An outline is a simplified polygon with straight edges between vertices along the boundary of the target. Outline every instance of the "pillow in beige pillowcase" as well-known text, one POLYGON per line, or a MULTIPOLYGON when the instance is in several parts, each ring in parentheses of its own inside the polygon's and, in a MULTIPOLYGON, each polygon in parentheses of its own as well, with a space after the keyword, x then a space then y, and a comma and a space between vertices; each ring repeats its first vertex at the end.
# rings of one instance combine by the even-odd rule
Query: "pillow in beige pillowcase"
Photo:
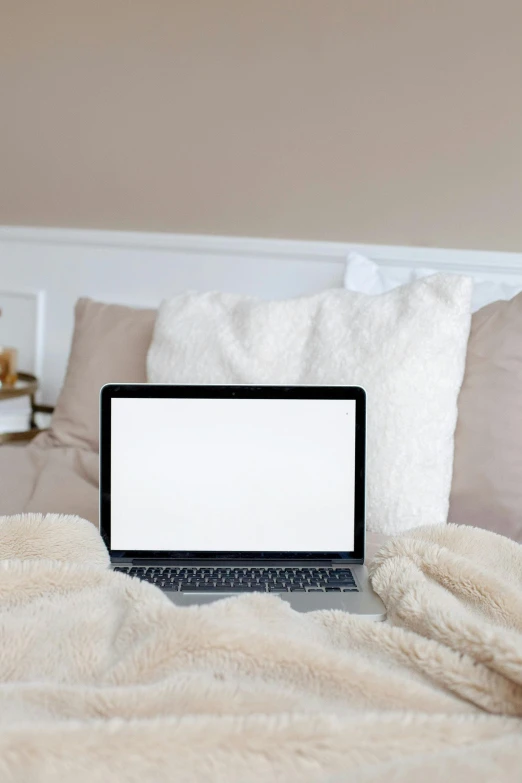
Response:
POLYGON ((104 384, 112 382, 146 382, 146 356, 151 341, 157 310, 140 309, 119 305, 102 303, 81 297, 76 304, 74 330, 66 375, 51 423, 51 441, 57 445, 76 446, 99 451, 99 391, 104 384))
POLYGON ((454 469, 450 503, 449 522, 474 525, 502 534, 522 543, 522 292, 509 301, 497 301, 486 306, 473 315, 467 355, 465 374, 458 402, 458 418, 455 437, 454 469))

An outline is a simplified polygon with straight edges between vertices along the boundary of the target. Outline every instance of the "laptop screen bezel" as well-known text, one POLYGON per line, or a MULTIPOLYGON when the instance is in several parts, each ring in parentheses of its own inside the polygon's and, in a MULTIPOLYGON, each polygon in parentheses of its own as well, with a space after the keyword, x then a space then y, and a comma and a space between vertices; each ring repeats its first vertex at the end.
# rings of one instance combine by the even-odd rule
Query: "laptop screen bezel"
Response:
MULTIPOLYGON (((134 559, 167 560, 334 560, 356 563, 364 563, 365 539, 365 482, 366 440, 366 394, 363 388, 355 386, 312 386, 218 385, 109 384, 102 387, 100 394, 100 532, 113 561, 134 559), (155 550, 112 550, 111 545, 111 420, 112 400, 120 398, 182 398, 221 399, 225 398, 262 399, 355 400, 355 475, 354 498, 354 551, 336 552, 301 552, 247 551, 235 552, 155 550)), ((139 424, 129 421, 129 426, 138 428, 135 436, 139 437, 139 424)))

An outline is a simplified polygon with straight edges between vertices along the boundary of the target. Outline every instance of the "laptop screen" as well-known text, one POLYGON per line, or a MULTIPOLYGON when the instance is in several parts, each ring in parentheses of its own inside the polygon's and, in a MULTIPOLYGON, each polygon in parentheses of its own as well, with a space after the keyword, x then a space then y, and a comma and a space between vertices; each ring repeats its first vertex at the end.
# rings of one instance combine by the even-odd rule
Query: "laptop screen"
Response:
POLYGON ((207 552, 352 552, 354 548, 354 520, 356 403, 354 399, 160 398, 142 397, 113 397, 110 401, 110 490, 111 550, 207 552))

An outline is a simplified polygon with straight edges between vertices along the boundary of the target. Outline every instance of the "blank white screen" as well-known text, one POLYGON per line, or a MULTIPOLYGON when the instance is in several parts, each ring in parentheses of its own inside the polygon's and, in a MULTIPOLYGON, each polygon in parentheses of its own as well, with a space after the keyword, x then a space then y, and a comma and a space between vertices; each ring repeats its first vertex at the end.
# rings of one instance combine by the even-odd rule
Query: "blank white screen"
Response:
POLYGON ((227 551, 352 551, 354 547, 355 400, 173 399, 112 399, 111 450, 111 548, 118 550, 227 551))

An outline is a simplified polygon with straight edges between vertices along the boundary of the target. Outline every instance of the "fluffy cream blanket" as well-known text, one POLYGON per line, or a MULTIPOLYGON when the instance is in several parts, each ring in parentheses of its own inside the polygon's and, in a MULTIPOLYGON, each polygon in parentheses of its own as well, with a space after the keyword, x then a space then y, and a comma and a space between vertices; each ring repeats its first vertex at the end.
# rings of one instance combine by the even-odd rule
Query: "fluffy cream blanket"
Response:
POLYGON ((382 625, 335 611, 299 615, 276 597, 256 595, 225 599, 202 607, 176 609, 156 587, 107 570, 107 553, 93 525, 78 518, 33 515, 0 518, 0 779, 2 783, 154 781, 247 783, 251 781, 356 781, 452 781, 521 781, 522 764, 522 547, 499 536, 469 527, 422 528, 389 542, 372 561, 373 585, 387 604, 390 620, 382 625))

